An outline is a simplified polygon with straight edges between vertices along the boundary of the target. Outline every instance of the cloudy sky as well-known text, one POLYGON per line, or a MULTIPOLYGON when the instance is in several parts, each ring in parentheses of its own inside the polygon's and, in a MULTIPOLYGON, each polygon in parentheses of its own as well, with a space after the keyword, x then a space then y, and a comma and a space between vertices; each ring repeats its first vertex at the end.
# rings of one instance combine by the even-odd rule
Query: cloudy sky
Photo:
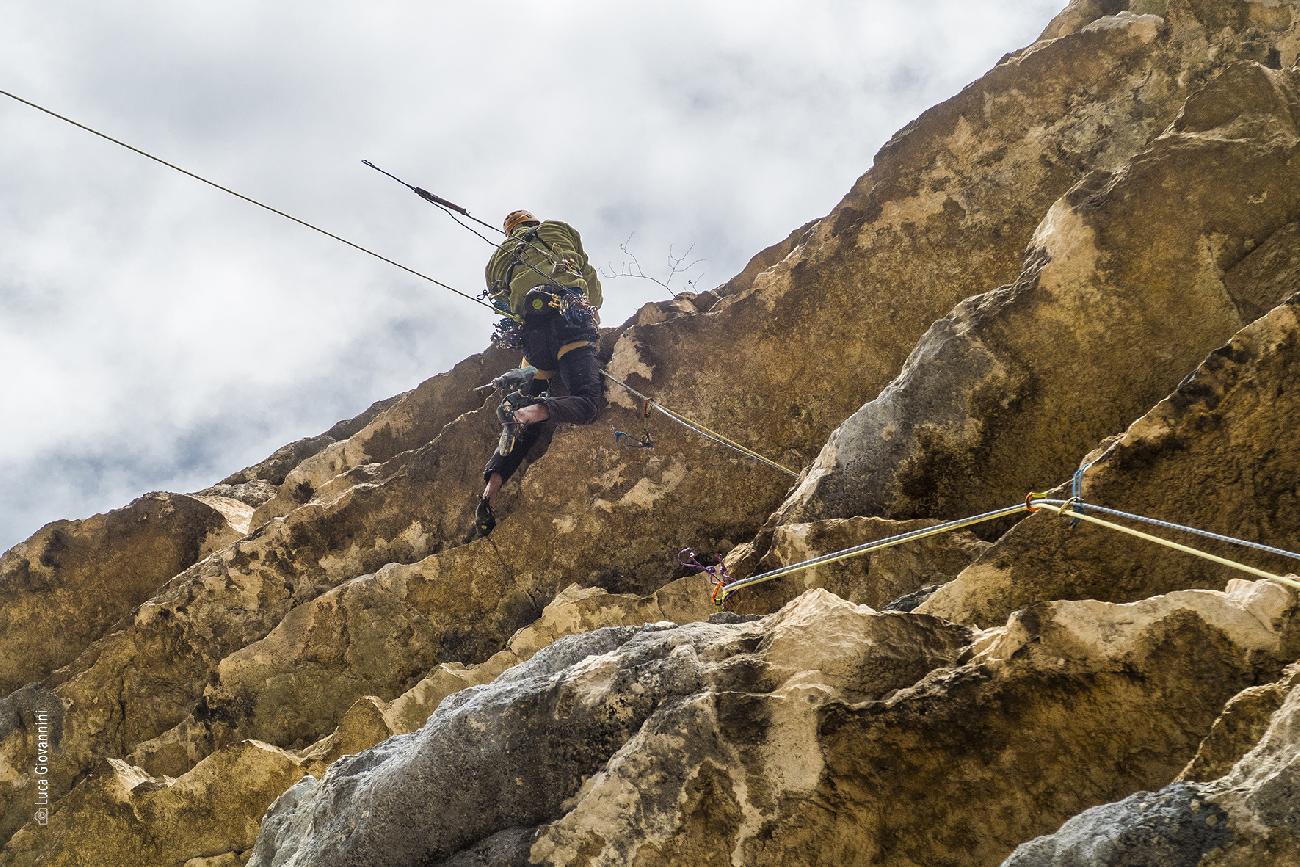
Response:
MULTIPOLYGON (((662 274, 667 253, 694 244, 700 286, 723 283, 755 252, 834 206, 894 130, 984 73, 1000 56, 1033 40, 1065 0, 721 0, 367 3, 231 0, 219 4, 16 0, 6 4, 0 39, 0 86, 477 293, 487 246, 396 185, 360 165, 367 158, 494 221, 520 206, 576 224, 595 263, 617 268, 626 237, 647 271, 662 274)), ((149 490, 192 491, 414 384, 485 345, 491 315, 463 300, 11 101, 0 100, 0 551, 58 517, 81 517, 118 506, 149 490)), ((664 290, 646 280, 606 279, 604 321, 615 323, 664 290)))

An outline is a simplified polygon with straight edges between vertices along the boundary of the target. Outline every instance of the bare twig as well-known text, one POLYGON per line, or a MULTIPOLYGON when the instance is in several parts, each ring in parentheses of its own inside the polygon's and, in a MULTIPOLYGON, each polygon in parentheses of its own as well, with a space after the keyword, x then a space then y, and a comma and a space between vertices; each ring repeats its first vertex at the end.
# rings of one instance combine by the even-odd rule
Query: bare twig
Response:
POLYGON ((702 271, 689 277, 690 273, 708 260, 701 258, 691 259, 694 243, 678 256, 670 245, 667 256, 667 271, 661 278, 645 271, 636 255, 631 249, 633 233, 618 247, 623 256, 622 261, 616 268, 612 263, 604 269, 598 269, 598 273, 603 277, 610 278, 628 277, 648 280, 661 286, 676 295, 686 291, 691 291, 703 276, 702 271), (672 285, 675 278, 689 276, 683 289, 675 289, 672 285))

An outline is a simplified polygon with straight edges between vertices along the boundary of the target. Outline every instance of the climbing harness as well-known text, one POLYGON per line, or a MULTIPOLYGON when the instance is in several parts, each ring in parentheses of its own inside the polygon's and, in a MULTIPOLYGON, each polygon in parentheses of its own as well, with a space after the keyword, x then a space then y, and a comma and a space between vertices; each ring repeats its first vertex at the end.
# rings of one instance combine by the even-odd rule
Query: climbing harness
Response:
MULTIPOLYGON (((730 581, 724 564, 704 567, 689 549, 683 549, 678 561, 709 576, 714 603, 722 607, 737 590, 808 569, 1024 512, 1044 510, 1075 522, 1084 521, 1300 590, 1300 579, 1272 573, 1085 513, 1094 511, 1298 560, 1300 554, 1286 550, 1162 520, 1085 503, 1082 498, 1083 476, 1091 463, 1075 472, 1070 500, 1054 499, 1031 493, 1023 503, 862 544, 743 579, 730 581)), ((504 316, 510 327, 498 322, 493 339, 518 340, 519 317, 511 310, 465 292, 334 233, 215 182, 50 109, 1 89, 0 94, 227 194, 286 219, 504 316)), ((656 402, 603 369, 599 373, 641 400, 643 416, 652 407, 672 420, 721 445, 795 478, 798 473, 656 402)), ((366 160, 364 164, 402 183, 426 201, 440 208, 460 225, 495 247, 496 243, 460 220, 458 214, 504 235, 504 231, 481 220, 454 203, 400 180, 366 160)), ((504 566, 509 569, 491 537, 487 538, 504 566)), ((488 504, 485 512, 494 525, 495 519, 488 504)), ((546 254, 556 265, 560 265, 550 253, 546 254)))
POLYGON ((507 302, 498 299, 492 301, 493 310, 502 316, 494 323, 493 332, 490 339, 492 343, 505 349, 516 350, 522 350, 522 320, 510 310, 507 302))
MULTIPOLYGON (((139 155, 193 179, 300 225, 482 306, 503 317, 494 327, 493 339, 513 348, 519 348, 518 341, 520 318, 512 311, 465 292, 336 234, 215 182, 38 104, 1 89, 0 94, 139 155)), ((794 471, 773 462, 683 417, 676 416, 656 402, 655 408, 717 442, 792 476, 798 476, 794 471)), ((471 216, 464 209, 422 189, 418 194, 453 216, 452 211, 463 214, 498 232, 503 231, 471 216)), ((601 369, 601 375, 622 385, 630 391, 630 387, 601 369)), ((495 245, 490 239, 483 240, 495 245)))
POLYGON ((594 328, 596 324, 596 311, 582 292, 573 287, 561 286, 557 284, 534 287, 526 295, 524 301, 529 315, 553 312, 561 316, 568 325, 583 328, 594 328))
MULTIPOLYGON (((648 405, 680 424, 712 441, 794 478, 798 477, 799 473, 760 454, 687 417, 675 412, 652 400, 606 370, 600 369, 600 375, 623 388, 643 402, 643 408, 648 405)), ((395 180, 441 209, 458 223, 495 248, 498 244, 466 225, 455 217, 456 212, 500 234, 509 237, 503 230, 475 217, 462 207, 402 180, 367 161, 363 163, 395 180)), ((522 325, 517 318, 501 334, 494 333, 493 342, 516 339, 522 325)), ((533 244, 534 249, 555 264, 560 265, 553 251, 533 244)), ((567 303, 584 305, 590 310, 594 325, 594 311, 580 293, 573 293, 578 299, 572 299, 567 303)), ((615 441, 620 445, 631 445, 629 434, 615 430, 615 441)), ((650 448, 654 444, 647 430, 635 447, 650 448)), ((519 257, 520 261, 548 281, 553 279, 519 257)), ((525 235, 520 244, 532 242, 525 235)), ((514 349, 518 346, 504 343, 514 349)), ((561 308, 562 313, 567 313, 566 308, 561 308)))
POLYGON ((706 575, 712 588, 711 599, 715 605, 721 608, 725 606, 726 599, 719 600, 718 595, 727 585, 731 578, 726 567, 725 562, 721 556, 714 557, 718 561, 713 565, 707 565, 700 563, 695 552, 689 548, 684 548, 679 552, 678 559, 679 564, 706 575))
POLYGON ((720 607, 735 591, 823 565, 839 562, 874 552, 1022 513, 1031 513, 1041 509, 1064 518, 1076 519, 1160 545, 1299 590, 1300 581, 1291 576, 1283 576, 1087 514, 1084 510, 1089 509, 1223 542, 1243 546, 1300 561, 1300 554, 1283 549, 1132 513, 1092 505, 1073 498, 1066 500, 1050 498, 1031 491, 1024 502, 961 519, 954 520, 864 543, 785 566, 746 578, 727 582, 720 588, 714 588, 710 598, 720 607))

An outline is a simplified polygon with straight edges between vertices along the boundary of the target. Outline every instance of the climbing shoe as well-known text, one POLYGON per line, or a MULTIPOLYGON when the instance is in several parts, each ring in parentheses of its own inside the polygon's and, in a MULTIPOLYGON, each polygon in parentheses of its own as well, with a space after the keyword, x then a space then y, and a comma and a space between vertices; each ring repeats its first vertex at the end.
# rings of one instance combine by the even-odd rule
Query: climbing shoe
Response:
POLYGON ((496 525, 496 518, 489 501, 485 498, 481 498, 476 511, 475 526, 475 530, 480 537, 486 537, 492 532, 496 525))
POLYGON ((502 427, 497 450, 501 456, 506 456, 512 451, 524 425, 516 420, 514 414, 514 406, 507 400, 498 406, 497 415, 502 427))

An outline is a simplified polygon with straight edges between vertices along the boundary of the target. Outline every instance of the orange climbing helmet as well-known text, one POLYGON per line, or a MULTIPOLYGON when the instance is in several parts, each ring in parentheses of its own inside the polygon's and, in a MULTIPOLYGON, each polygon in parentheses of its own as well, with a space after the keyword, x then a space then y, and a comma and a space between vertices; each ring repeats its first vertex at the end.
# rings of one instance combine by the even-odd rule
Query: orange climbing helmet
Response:
POLYGON ((529 211, 520 209, 510 212, 505 218, 503 224, 504 231, 508 234, 512 234, 516 228, 527 223, 539 223, 537 217, 529 211))

